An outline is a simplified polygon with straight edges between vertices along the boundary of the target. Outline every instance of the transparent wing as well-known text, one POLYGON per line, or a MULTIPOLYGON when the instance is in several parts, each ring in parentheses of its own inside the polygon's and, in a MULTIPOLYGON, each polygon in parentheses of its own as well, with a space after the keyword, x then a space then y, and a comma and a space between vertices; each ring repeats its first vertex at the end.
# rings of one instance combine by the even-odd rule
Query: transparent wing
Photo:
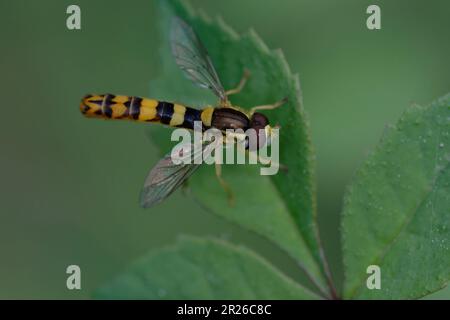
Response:
POLYGON ((180 156, 181 163, 177 164, 173 163, 171 153, 166 154, 149 173, 145 181, 143 189, 141 193, 140 203, 142 207, 147 208, 151 207, 161 202, 173 192, 196 171, 201 164, 195 164, 197 159, 203 155, 203 151, 213 146, 210 144, 203 144, 201 148, 195 149, 193 143, 189 143, 184 146, 183 150, 190 150, 189 152, 185 152, 181 158, 180 156), (191 163, 187 163, 184 160, 191 158, 191 163))
POLYGON ((185 75, 197 85, 204 88, 208 88, 224 102, 226 99, 226 95, 222 85, 205 47, 203 45, 193 29, 184 21, 178 17, 174 17, 171 28, 171 43, 172 53, 179 67, 184 71, 185 75))

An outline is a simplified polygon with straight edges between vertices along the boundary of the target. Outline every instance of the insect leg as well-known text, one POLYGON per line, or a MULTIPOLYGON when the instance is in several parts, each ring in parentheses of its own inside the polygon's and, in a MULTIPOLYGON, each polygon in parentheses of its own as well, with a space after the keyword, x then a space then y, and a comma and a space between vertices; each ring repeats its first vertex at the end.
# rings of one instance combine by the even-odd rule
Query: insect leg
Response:
POLYGON ((247 81, 250 76, 250 72, 246 69, 245 69, 242 77, 238 85, 234 88, 226 91, 225 93, 227 96, 239 93, 244 87, 247 82, 247 81))
POLYGON ((279 163, 278 163, 260 155, 255 151, 251 151, 247 150, 249 158, 252 158, 254 161, 256 158, 256 161, 263 165, 269 165, 273 164, 278 166, 282 171, 286 172, 288 171, 288 167, 286 165, 279 163))
POLYGON ((225 191, 227 195, 228 202, 230 206, 234 206, 234 195, 230 187, 229 186, 222 177, 222 169, 221 164, 217 163, 215 163, 215 168, 216 176, 219 181, 219 182, 225 191))
POLYGON ((270 110, 275 109, 281 106, 287 102, 288 100, 288 98, 286 97, 281 100, 274 103, 273 104, 256 106, 250 109, 250 114, 252 114, 256 111, 261 110, 270 110))

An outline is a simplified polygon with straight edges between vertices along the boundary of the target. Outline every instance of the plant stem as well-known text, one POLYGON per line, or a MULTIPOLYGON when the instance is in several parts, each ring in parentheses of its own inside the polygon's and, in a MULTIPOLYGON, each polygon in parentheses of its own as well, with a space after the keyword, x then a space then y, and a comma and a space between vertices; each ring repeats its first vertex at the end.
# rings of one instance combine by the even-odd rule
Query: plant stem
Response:
POLYGON ((325 254, 319 232, 318 227, 317 230, 317 240, 318 242, 321 259, 322 260, 325 274, 327 283, 329 288, 329 292, 332 300, 340 300, 340 298, 335 287, 332 276, 329 266, 328 261, 325 254))
MULTIPOLYGON (((320 296, 325 299, 329 299, 330 298, 328 293, 323 290, 323 289, 316 280, 306 269, 302 264, 298 263, 298 264, 300 268, 305 274, 307 277, 316 288, 317 289, 318 289, 320 296)), ((327 278, 327 282, 328 284, 328 280, 327 278)))

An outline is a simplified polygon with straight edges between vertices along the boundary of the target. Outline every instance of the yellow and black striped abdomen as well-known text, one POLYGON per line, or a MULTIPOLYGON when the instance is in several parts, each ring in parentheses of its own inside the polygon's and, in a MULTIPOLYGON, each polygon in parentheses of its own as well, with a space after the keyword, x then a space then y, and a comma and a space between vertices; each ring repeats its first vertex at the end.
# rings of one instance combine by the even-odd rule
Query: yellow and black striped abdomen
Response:
POLYGON ((101 95, 88 95, 81 101, 80 109, 83 114, 88 117, 96 117, 110 119, 126 119, 147 122, 155 122, 177 127, 193 129, 195 121, 202 121, 204 127, 210 127, 212 114, 214 109, 210 107, 200 110, 184 106, 179 104, 138 97, 107 94, 101 95))

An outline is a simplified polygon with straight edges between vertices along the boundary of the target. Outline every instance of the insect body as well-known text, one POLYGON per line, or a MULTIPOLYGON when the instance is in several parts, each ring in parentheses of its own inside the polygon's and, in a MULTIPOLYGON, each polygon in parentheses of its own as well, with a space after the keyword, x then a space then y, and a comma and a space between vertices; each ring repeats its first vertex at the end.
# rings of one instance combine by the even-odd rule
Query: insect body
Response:
MULTIPOLYGON (((194 129, 194 122, 200 121, 204 130, 212 127, 224 131, 228 129, 243 129, 244 131, 250 128, 264 131, 258 136, 259 140, 266 140, 265 130, 269 120, 262 114, 255 111, 251 114, 229 107, 215 108, 208 106, 201 110, 174 103, 132 96, 128 96, 108 94, 100 95, 88 95, 84 97, 80 106, 80 111, 87 117, 93 117, 109 119, 127 119, 136 121, 160 123, 174 127, 179 127, 189 129, 194 129)), ((259 141, 262 146, 266 141, 259 141)))
MULTIPOLYGON (((246 130, 253 127, 257 132, 257 148, 265 145, 272 132, 267 117, 256 111, 274 109, 285 103, 285 99, 273 104, 254 107, 250 111, 231 105, 227 96, 240 92, 250 75, 247 71, 235 89, 225 91, 214 68, 206 50, 191 27, 178 17, 173 20, 171 34, 171 45, 174 58, 187 77, 199 86, 210 89, 219 99, 217 107, 207 106, 200 110, 185 106, 181 104, 131 96, 107 94, 85 96, 82 100, 79 110, 87 117, 92 117, 108 119, 127 119, 135 121, 159 123, 173 127, 194 129, 194 122, 201 122, 203 130, 214 128, 224 132, 228 129, 239 129, 246 130)), ((171 153, 169 153, 153 168, 147 177, 141 197, 141 206, 150 207, 162 201, 181 185, 199 166, 196 162, 176 165, 171 161, 171 153)), ((220 165, 216 165, 216 173, 220 183, 228 194, 231 203, 233 198, 230 188, 222 178, 220 165)), ((193 152, 186 155, 195 159, 201 155, 193 152)), ((204 144, 203 148, 207 148, 209 144, 204 144)))

